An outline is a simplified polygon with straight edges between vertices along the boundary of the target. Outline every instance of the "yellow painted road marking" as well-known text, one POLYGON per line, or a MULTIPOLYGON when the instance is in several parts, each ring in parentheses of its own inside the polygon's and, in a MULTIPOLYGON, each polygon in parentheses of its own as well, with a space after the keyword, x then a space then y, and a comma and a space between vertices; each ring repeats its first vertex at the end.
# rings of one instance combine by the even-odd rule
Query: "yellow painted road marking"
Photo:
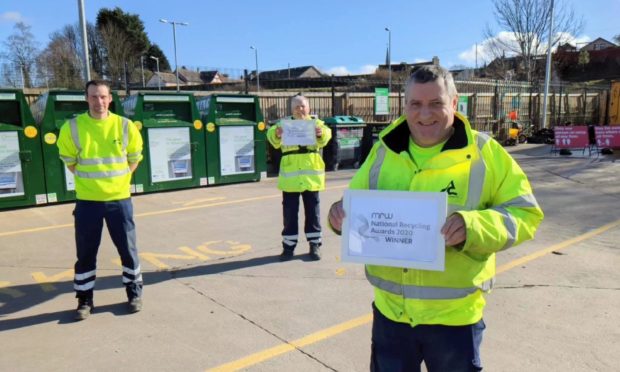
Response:
POLYGON ((323 340, 368 323, 372 320, 372 314, 368 314, 363 316, 359 317, 337 325, 317 332, 304 337, 251 355, 233 362, 222 365, 207 371, 212 372, 235 371, 259 363, 263 361, 294 350, 323 340))
POLYGON ((513 268, 538 258, 550 253, 553 251, 557 251, 563 249, 600 234, 615 227, 620 226, 620 220, 614 221, 616 222, 609 223, 591 231, 560 243, 554 245, 550 247, 512 261, 498 267, 496 271, 498 274, 509 270, 513 268))
POLYGON ((214 197, 210 198, 196 199, 189 201, 174 202, 171 204, 179 204, 185 206, 189 206, 217 200, 224 200, 227 198, 225 197, 214 197))
POLYGON ((74 269, 70 269, 65 271, 64 271, 54 275, 48 276, 42 272, 32 272, 31 275, 34 280, 42 287, 43 291, 48 292, 55 291, 56 287, 50 283, 59 282, 63 279, 73 279, 74 275, 74 269))
MULTIPOLYGON (((189 210, 214 207, 228 205, 236 204, 253 201, 272 199, 281 197, 280 193, 277 194, 267 195, 256 197, 234 200, 203 205, 199 205, 176 208, 162 210, 149 212, 141 213, 135 215, 136 218, 181 212, 189 210)), ((73 227, 73 223, 68 224, 54 225, 34 228, 10 231, 4 232, 0 232, 0 237, 23 234, 28 233, 32 233, 62 228, 73 227)), ((333 186, 326 188, 326 190, 339 189, 345 188, 349 185, 345 184, 343 185, 333 186)))
POLYGON ((188 260, 193 260, 197 258, 194 256, 188 255, 170 254, 160 253, 144 252, 140 252, 139 255, 141 259, 148 262, 159 269, 170 269, 171 267, 167 264, 161 261, 160 259, 188 260))
MULTIPOLYGON (((208 369, 207 372, 215 372, 234 371, 251 366, 304 346, 315 343, 349 330, 370 323, 372 319, 372 314, 368 314, 363 316, 317 332, 303 338, 258 352, 232 362, 218 366, 212 369, 208 369)), ((541 257, 554 251, 558 251, 593 237, 613 228, 620 226, 620 220, 604 225, 587 233, 554 245, 546 249, 541 250, 512 261, 497 268, 497 274, 505 272, 513 268, 541 257)))
POLYGON ((17 298, 25 296, 25 293, 16 289, 10 287, 12 283, 7 281, 0 281, 0 293, 3 293, 8 295, 14 298, 17 298))

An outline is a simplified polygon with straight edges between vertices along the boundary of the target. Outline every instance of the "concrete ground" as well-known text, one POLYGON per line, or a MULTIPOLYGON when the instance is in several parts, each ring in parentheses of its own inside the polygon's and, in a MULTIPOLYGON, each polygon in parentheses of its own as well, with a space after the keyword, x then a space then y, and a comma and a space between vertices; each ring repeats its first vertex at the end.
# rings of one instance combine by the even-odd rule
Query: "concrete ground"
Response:
MULTIPOLYGON (((100 250, 94 314, 83 322, 72 321, 76 304, 72 289, 72 267, 75 257, 72 224, 72 203, 0 212, 0 371, 58 371, 77 370, 100 371, 200 371, 211 370, 280 371, 368 371, 370 337, 372 289, 365 279, 362 265, 339 262, 340 238, 325 230, 323 261, 309 261, 305 241, 300 241, 294 261, 280 263, 281 197, 274 178, 257 182, 136 196, 134 203, 145 285, 143 312, 128 314, 116 251, 106 234, 100 250)), ((620 163, 617 156, 553 156, 546 145, 525 145, 508 148, 529 176, 546 216, 535 240, 499 254, 497 286, 489 296, 484 318, 487 325, 482 348, 483 363, 487 371, 615 371, 620 364, 620 247, 620 163)), ((354 170, 328 172, 327 190, 321 194, 323 222, 330 204, 340 198, 354 170)))

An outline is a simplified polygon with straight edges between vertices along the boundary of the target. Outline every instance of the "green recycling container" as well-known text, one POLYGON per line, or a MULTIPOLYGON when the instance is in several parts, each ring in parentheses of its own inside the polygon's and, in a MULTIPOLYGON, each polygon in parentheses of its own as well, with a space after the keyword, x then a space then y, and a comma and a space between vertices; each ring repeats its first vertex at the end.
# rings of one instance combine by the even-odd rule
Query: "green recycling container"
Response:
POLYGON ((41 152, 40 132, 35 125, 35 122, 22 90, 13 89, 0 89, 0 209, 5 209, 43 204, 47 203, 43 170, 43 160, 41 152))
MULTIPOLYGON (((70 201, 75 200, 75 189, 74 176, 64 165, 60 159, 57 144, 58 135, 63 124, 74 117, 88 111, 88 104, 84 91, 51 90, 38 97, 36 101, 31 105, 31 110, 42 136, 42 150, 47 198, 48 203, 70 201)), ((121 103, 116 92, 112 92, 112 100, 109 110, 119 115, 124 115, 121 103)))
POLYGON ((323 158, 326 165, 326 170, 337 170, 344 166, 351 166, 357 169, 362 161, 361 156, 362 148, 361 146, 365 124, 362 118, 353 116, 336 116, 323 119, 325 123, 332 131, 332 139, 323 149, 323 158))
POLYGON ((203 125, 192 93, 180 93, 142 92, 129 96, 123 103, 125 113, 140 129, 144 143, 143 159, 133 175, 133 184, 137 193, 179 189, 203 186, 207 185, 205 158, 205 139, 203 125))
POLYGON ((206 154, 208 185, 254 181, 258 181, 266 176, 266 128, 260 107, 258 97, 250 95, 215 94, 198 100, 197 105, 201 113, 202 121, 207 124, 205 133, 207 150, 206 154))

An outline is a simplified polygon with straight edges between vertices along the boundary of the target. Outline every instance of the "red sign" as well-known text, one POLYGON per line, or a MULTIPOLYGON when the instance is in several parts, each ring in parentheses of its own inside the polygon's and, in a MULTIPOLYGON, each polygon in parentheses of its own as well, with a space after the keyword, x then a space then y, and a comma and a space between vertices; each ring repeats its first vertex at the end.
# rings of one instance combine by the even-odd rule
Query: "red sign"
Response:
POLYGON ((558 148, 584 148, 589 146, 588 126, 556 126, 554 128, 555 146, 558 148))
POLYGON ((595 126, 596 142, 599 147, 616 148, 620 148, 620 126, 595 126))

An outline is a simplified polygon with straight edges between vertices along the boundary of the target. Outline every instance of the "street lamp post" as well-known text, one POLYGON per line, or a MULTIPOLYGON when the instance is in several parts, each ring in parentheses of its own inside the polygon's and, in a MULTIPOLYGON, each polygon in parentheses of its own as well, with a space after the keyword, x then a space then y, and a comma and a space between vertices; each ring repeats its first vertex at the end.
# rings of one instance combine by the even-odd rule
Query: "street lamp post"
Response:
POLYGON ((179 83, 179 76, 177 58, 176 37, 176 25, 181 25, 185 26, 190 25, 186 22, 180 22, 163 19, 158 20, 163 23, 167 23, 172 25, 173 29, 173 36, 174 48, 175 62, 176 76, 176 80, 177 92, 181 91, 180 90, 179 83))
POLYGON ((150 56, 148 57, 156 61, 156 66, 158 82, 158 90, 161 91, 161 79, 159 67, 159 59, 158 57, 150 56))
POLYGON ((391 30, 387 27, 385 27, 385 31, 389 32, 388 33, 388 80, 389 80, 388 84, 389 84, 388 88, 388 92, 391 92, 391 74, 392 70, 391 69, 391 30))
POLYGON ((142 88, 145 88, 145 83, 144 66, 144 55, 142 55, 140 56, 141 66, 142 84, 142 88))
POLYGON ((259 77, 258 57, 258 50, 256 47, 252 46, 250 46, 250 49, 253 49, 255 53, 255 62, 256 70, 257 88, 257 92, 258 94, 260 90, 259 77))

